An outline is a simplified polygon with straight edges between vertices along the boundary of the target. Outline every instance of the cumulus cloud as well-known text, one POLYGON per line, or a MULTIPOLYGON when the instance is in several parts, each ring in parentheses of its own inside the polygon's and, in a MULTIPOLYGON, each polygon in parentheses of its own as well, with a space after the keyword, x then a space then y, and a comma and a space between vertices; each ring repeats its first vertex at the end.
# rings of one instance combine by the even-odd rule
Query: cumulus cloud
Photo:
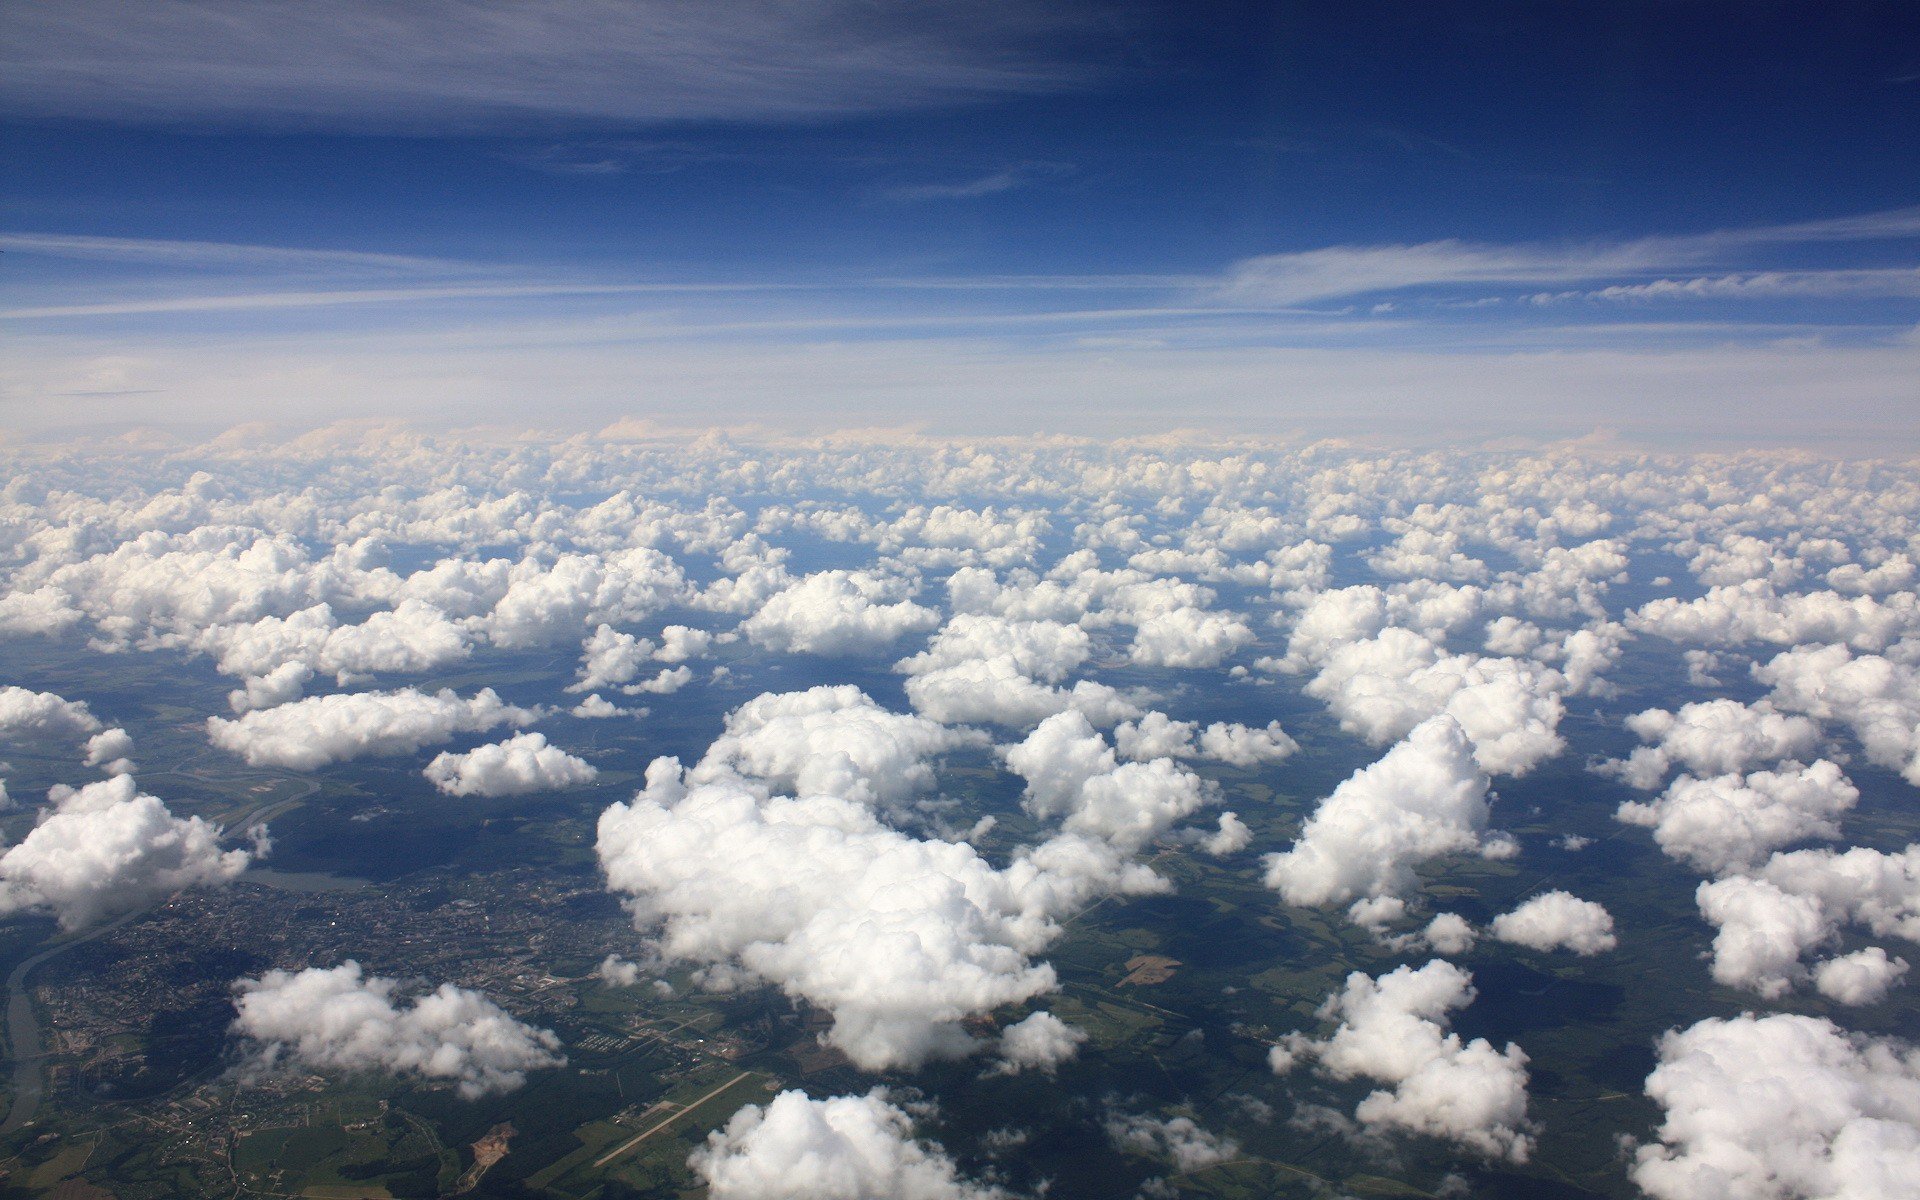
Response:
POLYGON ((33 911, 52 913, 66 930, 83 927, 109 914, 137 909, 186 887, 227 883, 245 870, 255 855, 244 849, 221 850, 219 829, 198 817, 178 818, 156 797, 138 792, 133 777, 123 774, 76 789, 58 788, 28 835, 0 856, 0 914, 33 911))
POLYGON ((1062 1063, 1074 1057, 1088 1036, 1082 1031, 1042 1009, 1002 1029, 998 1048, 999 1070, 1010 1075, 1027 1070, 1040 1070, 1050 1074, 1062 1063))
POLYGON ((1520 775, 1564 749, 1557 729, 1565 708, 1559 693, 1567 686, 1564 676, 1529 660, 1445 653, 1431 637, 1393 626, 1371 638, 1341 643, 1328 653, 1318 674, 1305 686, 1306 693, 1324 701, 1346 729, 1378 745, 1398 739, 1420 723, 1442 713, 1451 717, 1471 737, 1476 760, 1487 772, 1520 775))
POLYGON ((1135 665, 1147 667, 1199 668, 1216 667, 1233 653, 1252 642, 1254 635, 1243 619, 1235 615, 1207 611, 1194 607, 1182 607, 1148 617, 1138 626, 1129 653, 1135 665))
POLYGON ((1454 853, 1508 854, 1511 843, 1486 835, 1488 780, 1475 764, 1467 736, 1456 722, 1443 715, 1419 726, 1379 761, 1356 772, 1320 803, 1290 850, 1266 857, 1266 885, 1279 890, 1289 905, 1325 906, 1365 899, 1398 897, 1416 887, 1414 867, 1431 859, 1454 853))
POLYGON ((569 715, 583 719, 605 719, 617 717, 644 717, 650 713, 646 707, 623 708, 594 692, 568 710, 569 715))
POLYGON ((235 1032, 252 1041, 258 1067, 268 1070, 297 1065, 319 1070, 371 1071, 455 1082, 462 1096, 470 1099, 521 1087, 528 1071, 564 1064, 557 1036, 518 1021, 481 993, 444 983, 433 992, 396 1004, 397 980, 364 975, 359 964, 349 959, 336 967, 267 971, 262 977, 237 980, 235 1032))
POLYGON ((1672 596, 1653 600, 1627 616, 1628 627, 1683 643, 1710 647, 1735 646, 1756 641, 1795 647, 1813 643, 1843 643, 1858 650, 1879 651, 1898 638, 1920 630, 1920 598, 1910 593, 1896 594, 1883 602, 1867 596, 1846 597, 1831 591, 1781 595, 1770 580, 1758 579, 1710 589, 1706 595, 1686 602, 1672 596))
POLYGON ((1775 849, 1806 839, 1839 837, 1837 818, 1855 805, 1859 792, 1835 764, 1822 759, 1808 766, 1788 762, 1781 770, 1698 779, 1682 774, 1654 801, 1623 803, 1615 813, 1620 822, 1653 828, 1655 840, 1666 854, 1713 875, 1752 865, 1775 849))
MULTIPOLYGON (((1845 851, 1805 850, 1776 854, 1753 873, 1702 884, 1695 897, 1703 918, 1716 928, 1711 971, 1717 981, 1775 999, 1810 978, 1802 959, 1811 951, 1835 941, 1844 926, 1861 925, 1877 935, 1920 942, 1920 844, 1895 855, 1860 846, 1845 851)), ((1843 957, 1815 967, 1811 978, 1835 1000, 1858 994, 1871 1004, 1875 977, 1890 981, 1897 975, 1892 961, 1883 963, 1870 951, 1843 957)))
POLYGON ((492 689, 484 689, 470 699, 462 699, 448 688, 432 694, 405 688, 393 692, 350 693, 315 697, 227 719, 212 716, 207 723, 211 743, 243 758, 251 765, 307 770, 360 757, 404 755, 462 732, 482 732, 502 724, 525 725, 538 717, 537 712, 504 703, 492 689))
POLYGON ((879 652, 909 634, 928 631, 939 623, 938 612, 907 599, 902 585, 867 572, 835 570, 812 574, 766 600, 739 628, 756 645, 773 651, 831 655, 857 655, 879 652))
POLYGON ((1459 955, 1470 951, 1478 939, 1472 924, 1457 913, 1444 912, 1435 915, 1420 934, 1420 940, 1435 952, 1444 955, 1459 955))
POLYGON ((500 797, 555 790, 592 781, 599 773, 593 765, 549 744, 544 734, 529 731, 496 743, 486 744, 464 753, 442 752, 422 772, 441 793, 458 796, 500 797))
POLYGON ((1815 988, 1823 995, 1837 1003, 1848 1005, 1867 1005, 1879 1003, 1891 988, 1907 975, 1909 965, 1905 959, 1889 956, 1883 948, 1876 946, 1833 958, 1819 964, 1814 971, 1815 988))
POLYGON ((727 715, 725 729, 687 776, 694 783, 716 782, 732 777, 753 780, 773 790, 805 795, 826 794, 896 809, 934 788, 933 759, 957 748, 985 743, 985 736, 966 729, 956 729, 916 715, 884 710, 854 685, 818 686, 803 692, 762 694, 727 715))
POLYGON ((1685 705, 1676 712, 1660 709, 1645 710, 1627 719, 1626 727, 1648 744, 1635 750, 1625 761, 1608 764, 1606 769, 1640 790, 1657 791, 1675 763, 1694 776, 1734 775, 1786 759, 1806 760, 1820 742, 1820 728, 1808 718, 1779 713, 1766 706, 1744 705, 1726 698, 1685 705))
POLYGON ((1823 720, 1841 722, 1850 727, 1873 763, 1900 772, 1907 781, 1920 787, 1920 670, 1911 664, 1872 654, 1855 655, 1844 645, 1799 646, 1753 668, 1754 677, 1773 688, 1769 698, 1781 708, 1823 720))
POLYGON ((119 775, 131 773, 135 768, 130 756, 135 746, 132 737, 123 729, 117 727, 104 730, 88 739, 84 762, 86 766, 98 767, 109 774, 119 775))
POLYGON ((1702 917, 1718 929, 1712 946, 1712 977, 1724 985, 1748 989, 1770 999, 1787 993, 1804 974, 1800 960, 1807 951, 1830 940, 1837 930, 1818 898, 1789 892, 1767 881, 1738 876, 1701 884, 1695 895, 1702 917))
POLYGON ((970 1052, 975 1046, 959 1025, 966 1017, 1050 991, 1057 983, 1052 967, 1031 959, 1060 933, 1057 920, 1100 894, 1162 890, 1164 882, 1104 844, 1068 834, 1017 853, 1005 868, 993 868, 967 843, 913 838, 887 826, 863 803, 829 795, 767 798, 735 782, 688 785, 677 763, 663 758, 649 768, 647 790, 601 815, 597 849, 611 889, 627 896, 638 925, 658 931, 659 949, 668 959, 733 965, 833 1013, 828 1039, 860 1066, 876 1070, 970 1052))
POLYGON ((950 724, 992 724, 1010 728, 1028 728, 1050 716, 1073 708, 1105 723, 1142 715, 1140 708, 1111 687, 1083 679, 1070 688, 1058 686, 1091 654, 1091 637, 1080 627, 1052 620, 1014 620, 996 616, 962 613, 942 627, 923 652, 898 662, 896 669, 909 676, 905 691, 916 710, 932 719, 950 724))
POLYGON ((658 648, 654 643, 617 630, 610 625, 602 624, 582 644, 582 657, 576 682, 565 689, 570 692, 592 692, 631 683, 644 665, 651 660, 658 648))
POLYGON ((1102 839, 1131 853, 1215 797, 1211 784, 1165 758, 1121 763, 1107 743, 1080 712, 1068 710, 1042 721, 1022 742, 1000 749, 1008 768, 1026 780, 1025 805, 1037 817, 1060 820, 1063 831, 1102 839))
POLYGON ((1306 1059, 1335 1079, 1367 1078, 1390 1086, 1363 1099, 1353 1114, 1363 1125, 1442 1137, 1491 1157, 1526 1162, 1533 1145, 1527 1113, 1527 1055, 1511 1042, 1500 1052, 1483 1038, 1466 1042, 1447 1029, 1448 1013, 1469 1004, 1475 996, 1470 973, 1444 960, 1434 960, 1417 969, 1407 964, 1376 978, 1357 971, 1318 1010, 1322 1020, 1340 1022, 1334 1032, 1321 1041, 1294 1033, 1273 1049, 1269 1063, 1282 1074, 1306 1059))
POLYGON ((35 691, 15 686, 0 686, 0 739, 37 738, 80 739, 101 729, 101 723, 91 712, 85 702, 69 701, 53 693, 35 691))
POLYGON ((1225 722, 1211 723, 1200 732, 1198 743, 1198 757, 1242 768, 1250 768, 1282 762, 1298 750, 1298 745, 1275 720, 1264 727, 1225 722))
POLYGON ((1190 1117, 1157 1118, 1141 1114, 1116 1113, 1107 1118, 1106 1127, 1110 1142, 1122 1151, 1169 1160, 1177 1171, 1188 1172, 1231 1160, 1240 1153, 1240 1146, 1231 1139, 1214 1134, 1200 1126, 1190 1117))
POLYGON ((884 1088, 861 1095, 815 1099, 798 1090, 783 1091, 764 1107, 750 1104, 739 1110, 688 1159, 714 1200, 946 1200, 999 1200, 1006 1195, 1000 1188, 967 1180, 939 1145, 914 1138, 910 1114, 891 1102, 884 1088))
POLYGON ((610 986, 617 987, 634 987, 642 978, 642 970, 638 963, 622 959, 616 954, 609 953, 595 969, 595 975, 610 986))
POLYGON ((1646 1092, 1665 1112, 1657 1143, 1638 1148, 1632 1172, 1634 1181, 1657 1200, 1694 1200, 1709 1196, 1743 1200, 1873 1200, 1911 1195, 1920 1173, 1920 1051, 1908 1043, 1850 1035, 1825 1019, 1787 1014, 1745 1015, 1730 1019, 1711 1018, 1665 1035, 1659 1043, 1659 1063, 1646 1082, 1646 1092))
POLYGON ((1554 890, 1533 897, 1510 912, 1496 916, 1488 928, 1497 940, 1542 951, 1565 948, 1581 956, 1590 956, 1614 949, 1617 944, 1612 917, 1602 905, 1575 897, 1564 891, 1554 890))

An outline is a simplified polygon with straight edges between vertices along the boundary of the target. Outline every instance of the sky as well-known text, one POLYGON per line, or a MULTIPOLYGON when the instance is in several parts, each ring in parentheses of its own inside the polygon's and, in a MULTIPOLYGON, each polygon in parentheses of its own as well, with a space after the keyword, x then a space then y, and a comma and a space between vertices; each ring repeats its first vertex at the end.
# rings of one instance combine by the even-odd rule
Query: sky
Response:
POLYGON ((9 0, 0 10, 0 427, 17 440, 73 439, 138 428, 201 436, 252 420, 292 431, 343 420, 397 419, 425 427, 591 431, 620 420, 810 432, 876 427, 958 435, 1207 433, 1444 443, 1609 438, 1675 448, 1794 447, 1845 453, 1920 451, 1920 7, 1905 3, 973 3, 365 2, 9 0))

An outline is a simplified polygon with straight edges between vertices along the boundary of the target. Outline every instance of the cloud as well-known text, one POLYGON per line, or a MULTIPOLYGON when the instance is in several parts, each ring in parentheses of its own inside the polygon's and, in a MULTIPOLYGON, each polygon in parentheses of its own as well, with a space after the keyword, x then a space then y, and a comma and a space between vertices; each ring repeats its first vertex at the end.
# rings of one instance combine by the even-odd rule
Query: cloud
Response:
POLYGON ((0 233, 0 250, 8 253, 113 262, 128 262, 195 270, 218 269, 272 270, 282 272, 400 274, 443 273, 475 270, 474 265, 440 259, 337 249, 296 248, 254 244, 94 236, 23 231, 0 233))
POLYGON ((1684 705, 1677 711, 1647 709, 1627 719, 1626 727, 1649 745, 1638 748, 1623 762, 1608 765, 1610 770, 1632 786, 1650 791, 1659 789, 1666 772, 1676 763, 1695 776, 1738 774, 1767 763, 1808 758, 1820 742, 1820 727, 1805 717, 1782 714, 1766 706, 1753 706, 1724 698, 1684 705))
POLYGON ((935 788, 932 759, 963 746, 985 744, 984 736, 969 730, 951 728, 922 717, 886 711, 853 685, 815 687, 804 692, 762 694, 727 715, 725 729, 687 776, 693 784, 749 779, 771 790, 798 795, 832 795, 897 811, 935 788))
POLYGON ((839 656, 877 653, 908 634, 928 631, 939 623, 938 613, 903 597, 901 585, 866 572, 835 570, 812 574, 770 598, 740 628, 757 647, 777 651, 839 656))
POLYGON ((909 1113, 891 1102, 884 1088, 861 1095, 815 1099, 798 1090, 783 1091, 764 1107, 750 1104, 739 1110, 690 1157, 689 1163, 715 1200, 793 1200, 802 1196, 819 1200, 998 1200, 1006 1195, 1000 1188, 967 1180, 940 1146, 914 1138, 909 1113))
POLYGON ((1326 906, 1364 899, 1398 897, 1417 887, 1413 867, 1434 858, 1457 853, 1507 853, 1510 843, 1486 837, 1488 780, 1474 762, 1466 735, 1450 717, 1436 717, 1419 726, 1377 762, 1358 771, 1321 802, 1288 852, 1266 856, 1266 883, 1293 905, 1326 906))
POLYGON ((1662 851, 1707 873, 1717 874, 1752 865, 1772 851, 1800 840, 1840 837, 1837 818, 1852 808, 1860 793, 1834 763, 1822 759, 1809 766, 1786 762, 1781 770, 1717 776, 1703 780, 1679 775, 1661 796, 1648 802, 1623 802, 1615 816, 1622 822, 1651 828, 1662 851))
POLYGON ((1446 713, 1470 736, 1476 761, 1488 772, 1520 775, 1559 753, 1565 745, 1557 730, 1565 709, 1560 694, 1569 684, 1564 676, 1531 660, 1446 653, 1434 638, 1404 628, 1388 627, 1373 637, 1340 643, 1327 652, 1319 673, 1306 685, 1305 692, 1324 701, 1346 729, 1378 745, 1404 736, 1415 726, 1437 714, 1446 713))
POLYGON ((993 724, 1011 728, 1029 728, 1054 715, 1074 708, 1103 723, 1141 715, 1139 708, 1112 687, 1083 679, 1070 688, 1056 687, 1091 654, 1091 638, 1082 627, 1054 620, 1020 620, 965 612, 950 619, 931 640, 927 649, 896 664, 896 669, 908 675, 905 691, 916 710, 932 719, 951 724, 993 724))
POLYGON ((639 926, 658 931, 659 948, 668 959, 731 965, 830 1012, 835 1021, 826 1038, 864 1069, 878 1070, 969 1053, 976 1047, 960 1025, 969 1016, 1034 997, 1057 985, 1053 968, 1030 960, 1059 934, 1057 920, 1100 895, 1162 890, 1165 882, 1102 844, 1068 835, 1016 853, 1005 868, 994 868, 966 843, 911 837, 887 826, 864 803, 828 795, 767 798, 735 782, 688 785, 676 761, 661 758, 648 769, 648 788, 628 803, 612 805, 600 818, 597 848, 611 890, 626 896, 639 926))
POLYGON ((0 105, 19 116, 407 133, 477 133, 691 121, 789 121, 899 110, 1060 88, 1086 77, 1057 51, 1096 30, 1069 6, 936 6, 882 15, 836 0, 714 8, 665 0, 571 0, 533 10, 498 0, 467 4, 430 0, 398 10, 365 0, 345 0, 321 13, 297 5, 262 8, 231 0, 127 9, 96 1, 30 2, 15 6, 0 48, 15 68, 0 87, 0 105))
POLYGON ((1231 1139, 1219 1136, 1201 1127, 1190 1117, 1155 1118, 1142 1114, 1115 1113, 1105 1123, 1109 1139, 1116 1148, 1126 1152, 1170 1160, 1177 1172, 1188 1172, 1231 1160, 1240 1153, 1240 1146, 1231 1139))
POLYGON ((1053 162, 1025 162, 958 182, 903 185, 886 188, 879 193, 880 199, 895 202, 957 201, 995 195, 1058 179, 1073 173, 1073 168, 1068 164, 1053 162))
POLYGON ((364 974, 359 964, 349 959, 336 967, 267 971, 262 977, 237 980, 235 1032, 255 1043, 256 1065, 267 1070, 295 1066, 321 1070, 371 1071, 455 1082, 461 1095, 469 1099, 519 1088, 528 1071, 565 1064, 556 1035, 521 1023, 481 993, 447 984, 409 1002, 395 1003, 398 981, 364 974))
POLYGON ((458 732, 481 732, 502 724, 521 726, 537 718, 537 712, 504 703, 492 689, 484 689, 470 699, 462 699, 449 689, 430 694, 410 688, 391 692, 351 693, 315 697, 228 719, 208 717, 209 741, 255 766, 275 766, 304 771, 368 755, 396 756, 409 754, 430 743, 446 741, 458 732))
POLYGON ((1575 897, 1564 891, 1554 890, 1531 898, 1510 912, 1496 916, 1489 927, 1494 937, 1501 941, 1543 951, 1565 948, 1583 957, 1610 951, 1617 946, 1613 918, 1602 905, 1575 897))
POLYGON ((1087 1038, 1085 1033, 1042 1009, 1003 1028, 998 1049, 1000 1069, 1003 1073, 1014 1074, 1027 1070, 1040 1070, 1050 1074, 1062 1063, 1074 1057, 1087 1038))
MULTIPOLYGON (((1847 724, 1862 744, 1871 763, 1899 771, 1908 782, 1920 787, 1920 668, 1876 654, 1855 654, 1843 645, 1811 646, 1803 644, 1753 668, 1754 678, 1771 687, 1770 700, 1781 708, 1847 724)), ((1893 599, 1914 600, 1911 592, 1893 599)))
POLYGON ((123 774, 76 789, 57 788, 34 828, 17 844, 0 854, 0 915, 34 910, 53 914, 65 930, 87 926, 109 914, 137 909, 184 888, 224 884, 241 875, 255 855, 244 849, 220 850, 220 830, 198 817, 178 818, 156 797, 138 792, 133 777, 123 774))
MULTIPOLYGON (((1474 285, 1580 283, 1613 279, 1634 280, 1693 264, 1708 264, 1764 246, 1912 238, 1920 235, 1920 219, 1910 207, 1827 221, 1757 227, 1616 243, 1508 245, 1477 243, 1451 239, 1415 244, 1347 245, 1266 255, 1241 260, 1206 290, 1219 303, 1287 306, 1330 301, 1380 293, 1474 285)), ((1686 294, 1685 286, 1661 288, 1662 280, 1628 284, 1619 297, 1657 293, 1686 294)), ((1722 294, 1739 294, 1734 287, 1721 289, 1722 294)))
POLYGON ((549 744, 543 733, 528 732, 463 753, 444 752, 435 757, 422 772, 444 794, 459 796, 501 797, 556 790, 591 781, 599 775, 596 767, 549 744))
POLYGON ((1718 983, 1750 990, 1772 1000, 1786 994, 1805 973, 1799 961, 1806 952, 1834 938, 1837 927, 1818 898, 1787 891, 1766 880, 1737 876, 1701 884, 1695 895, 1703 919, 1716 927, 1711 972, 1718 983))
POLYGON ((101 730, 101 724, 84 702, 69 701, 53 693, 35 691, 15 686, 0 686, 0 736, 8 739, 27 738, 81 738, 101 730))
POLYGON ((1188 606, 1156 614, 1143 620, 1138 627, 1129 652, 1133 662, 1141 667, 1205 668, 1217 666, 1233 653, 1252 642, 1254 637, 1244 620, 1235 615, 1211 612, 1188 606))
POLYGON ((1659 1043, 1659 1063, 1647 1080, 1646 1092, 1665 1111, 1658 1144, 1639 1147, 1631 1173, 1635 1182, 1657 1200, 1693 1200, 1708 1196, 1772 1200, 1864 1200, 1908 1194, 1920 1172, 1920 1055, 1910 1043, 1851 1035, 1824 1019, 1790 1014, 1745 1015, 1730 1019, 1711 1018, 1665 1035, 1659 1043))
POLYGON ((1511 1042, 1500 1052, 1483 1038, 1466 1042, 1447 1030, 1447 1012, 1470 1004, 1475 994, 1470 973, 1443 960, 1434 960, 1417 969, 1407 964, 1378 977, 1352 972, 1341 991, 1331 994, 1318 1012, 1323 1020, 1340 1022, 1326 1039, 1316 1041, 1296 1032, 1274 1048, 1270 1060, 1275 1070, 1284 1073, 1306 1058, 1316 1062, 1320 1071, 1336 1079, 1368 1078, 1391 1086, 1391 1090, 1377 1090, 1361 1101, 1354 1115, 1364 1125, 1442 1137, 1491 1157, 1527 1162, 1533 1142, 1527 1117, 1527 1055, 1511 1042))
POLYGON ((1024 805, 1031 814, 1044 819, 1059 818, 1065 833, 1099 838, 1131 854, 1218 795, 1215 787, 1166 758, 1122 763, 1081 712, 1070 710, 1045 719, 1021 742, 999 750, 1008 768, 1026 780, 1024 805))
POLYGON ((1908 974, 1909 965, 1905 959, 1889 956, 1883 948, 1875 946, 1827 960, 1814 969, 1814 982, 1818 992, 1837 1003, 1852 1006, 1877 1004, 1884 999, 1889 990, 1908 974))

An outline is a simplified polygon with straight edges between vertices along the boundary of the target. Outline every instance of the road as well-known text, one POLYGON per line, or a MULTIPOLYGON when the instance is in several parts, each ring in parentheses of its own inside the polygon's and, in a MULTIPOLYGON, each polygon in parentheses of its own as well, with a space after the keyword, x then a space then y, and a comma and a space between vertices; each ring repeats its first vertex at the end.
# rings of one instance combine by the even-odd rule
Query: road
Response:
POLYGON ((601 1168, 658 1132, 708 1101, 724 1092, 742 1080, 750 1077, 754 1072, 742 1072, 699 1098, 684 1106, 663 1120, 595 1160, 593 1164, 594 1168, 601 1168))

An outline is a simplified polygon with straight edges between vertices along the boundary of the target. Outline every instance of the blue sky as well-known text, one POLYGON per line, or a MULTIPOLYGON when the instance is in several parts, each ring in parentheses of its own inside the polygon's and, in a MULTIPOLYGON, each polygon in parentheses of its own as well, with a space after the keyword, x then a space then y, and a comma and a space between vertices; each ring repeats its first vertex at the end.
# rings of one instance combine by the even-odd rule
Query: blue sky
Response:
POLYGON ((254 418, 301 428, 337 418, 592 429, 618 418, 811 430, 877 425, 960 433, 1152 433, 1168 428, 1437 440, 1566 437, 1598 429, 1654 443, 1920 449, 1920 10, 1909 4, 1223 4, 489 3, 14 3, 0 17, 3 181, 0 420, 23 437, 152 425, 203 433, 254 418))

